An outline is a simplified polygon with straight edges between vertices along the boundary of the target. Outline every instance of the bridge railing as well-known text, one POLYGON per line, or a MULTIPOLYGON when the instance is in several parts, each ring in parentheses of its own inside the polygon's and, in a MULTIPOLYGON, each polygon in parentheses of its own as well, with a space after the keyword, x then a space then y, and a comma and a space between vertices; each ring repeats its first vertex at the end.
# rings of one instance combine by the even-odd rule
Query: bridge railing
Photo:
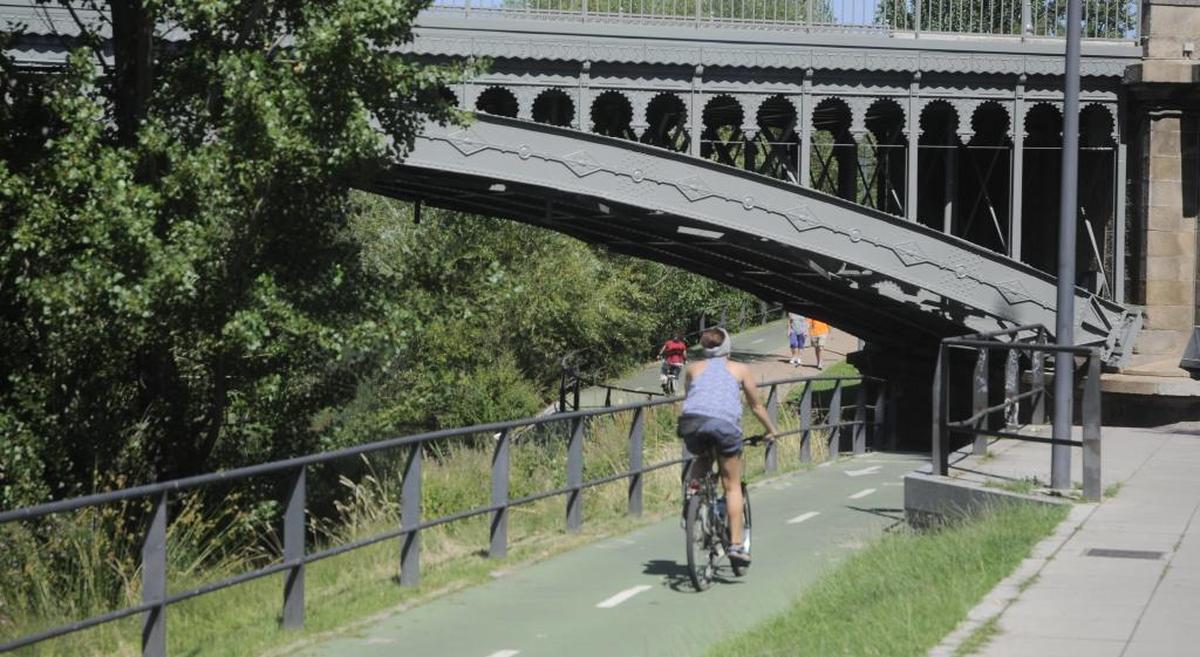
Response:
POLYGON ((1054 345, 1050 342, 1048 332, 1042 325, 1029 325, 994 332, 945 339, 941 342, 934 385, 934 432, 932 452, 933 473, 945 476, 949 473, 951 448, 956 436, 972 436, 971 454, 982 456, 987 454, 990 439, 1003 438, 1054 445, 1062 443, 1050 437, 1021 433, 1026 427, 1046 424, 1049 389, 1046 384, 1046 361, 1049 355, 1064 352, 1086 361, 1079 371, 1086 372, 1080 409, 1082 417, 1082 440, 1065 440, 1068 445, 1082 448, 1083 496, 1096 501, 1101 497, 1101 356, 1098 348, 1054 345), (964 407, 966 399, 956 399, 953 391, 967 389, 953 383, 954 355, 965 352, 974 357, 970 391, 970 416, 952 420, 952 407, 964 407), (1002 395, 992 386, 995 370, 989 363, 993 351, 1004 355, 1002 395), (1028 370, 1022 375, 1022 358, 1028 365, 1028 370))
MULTIPOLYGON (((533 18, 548 20, 673 24, 690 26, 813 31, 855 31, 920 34, 925 33, 1065 38, 1066 0, 435 0, 430 11, 458 13, 463 16, 533 18)), ((1083 38, 1092 39, 1132 40, 1138 38, 1140 0, 1083 0, 1083 38)))
MULTIPOLYGON (((587 489, 622 480, 628 481, 628 514, 641 515, 644 475, 660 469, 690 464, 691 457, 684 448, 680 457, 644 464, 647 412, 682 401, 682 396, 431 432, 229 470, 58 501, 0 513, 0 524, 37 521, 47 516, 129 501, 150 503, 140 555, 142 602, 0 642, 0 654, 141 614, 143 657, 165 657, 167 607, 201 596, 276 574, 283 574, 282 627, 302 628, 305 617, 305 565, 391 540, 400 541, 400 584, 412 586, 420 582, 421 532, 435 527, 479 516, 491 517, 488 556, 501 558, 507 554, 509 509, 553 497, 566 497, 566 527, 573 532, 582 527, 584 493, 587 489), (253 570, 176 592, 168 592, 168 529, 172 502, 189 492, 216 485, 227 486, 266 476, 284 476, 287 483, 282 516, 282 553, 278 561, 253 570), (305 520, 308 508, 306 480, 310 468, 396 449, 404 450, 399 526, 386 532, 309 552, 305 520), (422 463, 433 444, 466 439, 488 433, 494 440, 490 479, 490 504, 431 518, 422 518, 422 463), (568 430, 564 486, 515 498, 510 495, 510 449, 520 430, 559 423, 568 430), (584 449, 589 422, 624 413, 632 414, 628 432, 628 469, 584 481, 584 449)), ((875 443, 891 445, 889 424, 885 422, 886 381, 862 376, 816 376, 779 379, 759 384, 766 392, 768 412, 777 423, 785 416, 799 427, 778 434, 779 441, 801 436, 800 462, 812 460, 811 441, 818 431, 826 432, 830 457, 838 456, 843 442, 855 453, 865 452, 869 435, 875 443), (785 403, 785 395, 795 386, 804 386, 797 401, 785 403), (843 390, 854 388, 858 392, 853 400, 843 400, 843 390)), ((771 472, 778 467, 778 440, 765 449, 764 469, 771 472)))

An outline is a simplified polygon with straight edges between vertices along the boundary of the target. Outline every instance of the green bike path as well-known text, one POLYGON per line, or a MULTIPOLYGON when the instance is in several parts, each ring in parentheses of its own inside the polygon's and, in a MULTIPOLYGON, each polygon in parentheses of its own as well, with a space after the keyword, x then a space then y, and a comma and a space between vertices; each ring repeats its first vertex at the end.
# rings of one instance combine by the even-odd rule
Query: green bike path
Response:
POLYGON ((914 455, 869 454, 765 481, 751 489, 753 520, 752 542, 753 566, 745 577, 735 579, 726 567, 708 592, 694 593, 686 573, 683 533, 677 517, 651 524, 623 536, 607 539, 506 574, 482 586, 451 594, 300 652, 307 657, 565 657, 682 657, 703 654, 708 647, 729 634, 782 610, 813 581, 872 538, 902 522, 902 476, 925 462, 914 455))
MULTIPOLYGON (((732 336, 733 348, 732 359, 747 364, 760 381, 793 377, 818 375, 822 370, 815 368, 815 355, 811 346, 802 351, 803 366, 794 366, 788 363, 789 355, 786 320, 775 320, 763 325, 749 328, 732 336)), ((585 407, 603 406, 607 395, 612 404, 618 404, 645 400, 645 396, 629 391, 661 392, 659 361, 645 364, 637 370, 611 383, 628 390, 614 390, 610 393, 600 386, 587 388, 581 391, 581 404, 585 407)), ((843 359, 845 354, 855 350, 858 339, 837 329, 832 329, 824 354, 823 369, 843 359)), ((699 358, 699 351, 693 343, 690 358, 699 358)))

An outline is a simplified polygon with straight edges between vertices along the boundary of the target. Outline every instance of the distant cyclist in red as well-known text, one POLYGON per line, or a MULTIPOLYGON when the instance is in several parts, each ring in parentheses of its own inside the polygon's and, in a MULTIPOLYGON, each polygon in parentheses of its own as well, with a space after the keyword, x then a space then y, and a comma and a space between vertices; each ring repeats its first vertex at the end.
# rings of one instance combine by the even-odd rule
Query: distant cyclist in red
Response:
POLYGON ((687 361, 687 346, 681 334, 677 334, 665 342, 658 353, 658 358, 662 359, 660 382, 666 394, 674 394, 675 385, 683 368, 687 361))

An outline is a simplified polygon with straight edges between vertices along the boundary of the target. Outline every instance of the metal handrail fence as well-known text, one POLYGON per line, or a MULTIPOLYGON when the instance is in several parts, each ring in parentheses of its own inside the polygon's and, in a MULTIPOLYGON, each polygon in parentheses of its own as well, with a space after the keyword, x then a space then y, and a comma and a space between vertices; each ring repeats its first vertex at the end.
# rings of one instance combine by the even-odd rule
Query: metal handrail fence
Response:
MULTIPOLYGON (((488 555, 501 558, 507 554, 509 509, 555 496, 566 496, 566 523, 568 531, 579 531, 583 522, 583 494, 586 489, 620 480, 628 480, 627 502, 629 515, 641 515, 644 475, 657 470, 691 462, 685 448, 680 457, 644 465, 643 445, 647 411, 683 400, 678 396, 615 406, 428 432, 326 452, 47 503, 0 513, 0 524, 38 520, 45 516, 131 500, 148 500, 153 503, 141 548, 142 599, 140 603, 0 642, 0 654, 142 613, 142 656, 166 657, 166 611, 170 605, 279 573, 284 573, 281 625, 285 628, 302 628, 305 616, 305 568, 308 564, 393 539, 401 540, 400 584, 417 585, 420 579, 421 531, 476 516, 491 516, 488 555), (280 561, 253 570, 174 593, 167 591, 168 507, 172 496, 216 484, 228 484, 266 475, 287 475, 288 481, 282 517, 282 553, 280 561), (407 449, 401 482, 399 527, 365 538, 309 552, 304 522, 307 510, 306 473, 310 467, 393 449, 407 449), (490 504, 428 519, 421 517, 423 447, 437 441, 467 438, 474 434, 495 434, 491 473, 490 504), (565 486, 516 498, 509 495, 510 450, 516 430, 561 422, 569 426, 565 486), (583 481, 583 453, 588 420, 632 412, 628 440, 629 470, 583 481)), ((886 381, 869 377, 835 377, 819 376, 772 380, 759 385, 768 390, 768 411, 776 421, 785 407, 800 415, 798 429, 779 434, 780 440, 798 434, 806 446, 815 431, 828 430, 832 456, 836 456, 841 437, 848 432, 854 453, 866 451, 868 429, 877 443, 886 427, 883 418, 886 381), (812 387, 818 381, 836 381, 830 409, 823 423, 812 423, 812 387), (840 391, 846 381, 859 381, 859 392, 854 404, 842 405, 840 391), (783 405, 783 397, 793 385, 805 385, 799 404, 783 405), (867 385, 877 387, 876 404, 867 406, 867 385), (843 418, 851 407, 854 419, 843 418)), ((777 444, 771 443, 765 453, 764 467, 770 472, 778 468, 777 444)), ((811 460, 811 449, 801 448, 801 461, 811 460)))
POLYGON ((1101 394, 1100 390, 1101 356, 1098 348, 1052 344, 1046 328, 1040 325, 1027 325, 992 332, 947 338, 941 342, 933 387, 934 398, 932 456, 933 474, 948 476, 952 438, 957 434, 973 437, 972 454, 981 456, 987 454, 989 438, 1003 438, 1054 445, 1063 443, 1082 449, 1083 494, 1086 499, 1098 500, 1102 494, 1101 473, 1101 394), (1046 385, 1046 362, 1049 354, 1066 353, 1085 360, 1086 376, 1083 382, 1082 413, 1082 440, 1059 441, 1049 437, 1020 433, 1026 426, 1047 424, 1046 401, 1050 393, 1046 385), (950 416, 951 355, 962 350, 975 354, 971 390, 971 415, 954 421, 950 416), (1005 354, 1003 402, 989 405, 990 354, 997 351, 1005 354), (1020 407, 1025 402, 1029 407, 1028 422, 1022 425, 1020 407), (1022 355, 1029 364, 1028 376, 1023 376, 1020 368, 1022 355))
MULTIPOLYGON (((609 22, 687 26, 798 31, 846 31, 919 36, 930 33, 1028 38, 1065 38, 1067 0, 773 0, 769 2, 762 0, 435 0, 429 11, 470 16, 516 18, 577 22, 609 22)), ((1082 0, 1083 38, 1097 40, 1138 41, 1140 26, 1140 2, 1136 0, 1082 0)))

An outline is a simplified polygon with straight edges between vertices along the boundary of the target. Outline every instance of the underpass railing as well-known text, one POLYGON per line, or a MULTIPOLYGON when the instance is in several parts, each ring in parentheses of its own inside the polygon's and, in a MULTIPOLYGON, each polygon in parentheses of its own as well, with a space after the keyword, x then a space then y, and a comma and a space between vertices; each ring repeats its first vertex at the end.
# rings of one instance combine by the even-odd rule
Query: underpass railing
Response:
MULTIPOLYGON (((47 516, 132 500, 149 501, 140 553, 142 602, 0 642, 0 654, 141 614, 143 657, 166 657, 166 612, 171 605, 276 574, 283 574, 282 627, 292 629, 303 627, 305 619, 305 565, 390 540, 400 540, 400 584, 413 587, 421 581, 421 531, 468 518, 490 515, 488 555, 496 558, 507 555, 509 509, 552 497, 565 496, 566 528, 573 532, 582 528, 584 490, 620 480, 628 480, 627 503, 630 516, 642 514, 644 475, 657 470, 682 465, 685 473, 691 457, 684 448, 680 457, 644 464, 646 416, 653 409, 683 401, 679 396, 593 409, 421 433, 331 451, 52 502, 0 513, 0 524, 36 521, 47 516), (169 506, 180 494, 214 485, 236 483, 267 475, 286 476, 282 518, 282 552, 280 560, 253 570, 176 592, 167 591, 169 506), (305 521, 308 509, 307 478, 310 467, 395 449, 406 450, 402 468, 399 527, 363 538, 309 552, 305 521), (422 518, 422 470, 426 448, 434 443, 464 439, 476 434, 492 434, 494 442, 490 478, 490 504, 431 518, 422 518), (562 422, 568 428, 564 486, 515 498, 510 495, 510 451, 518 430, 562 422), (632 413, 628 437, 628 469, 584 481, 584 447, 589 419, 632 413)), ((886 446, 892 444, 886 410, 887 384, 882 379, 860 376, 815 376, 778 379, 761 383, 769 414, 775 422, 793 413, 799 428, 778 433, 778 440, 801 436, 800 462, 812 461, 811 440, 823 430, 830 458, 835 458, 844 446, 854 453, 865 453, 869 441, 886 446), (785 397, 794 386, 803 386, 796 403, 785 403, 785 397), (853 399, 844 399, 843 390, 856 389, 853 399)), ((778 469, 778 442, 769 444, 764 455, 764 469, 769 472, 778 469)))
POLYGON ((1029 325, 997 331, 944 339, 940 346, 934 385, 932 460, 934 474, 946 476, 953 465, 949 462, 953 444, 964 436, 971 438, 971 454, 986 456, 991 438, 1003 438, 1054 445, 1064 443, 1082 449, 1083 496, 1091 501, 1101 498, 1101 354, 1098 348, 1052 344, 1045 326, 1029 325), (1028 427, 1047 425, 1047 402, 1052 386, 1047 386, 1046 362, 1055 353, 1067 353, 1084 362, 1078 371, 1085 372, 1080 410, 1082 417, 1082 440, 1060 441, 1050 437, 1021 432, 1028 427), (973 357, 970 381, 970 414, 960 419, 951 409, 966 406, 965 399, 956 399, 953 391, 965 389, 958 385, 954 358, 958 353, 973 357), (995 370, 990 361, 994 352, 1004 357, 1002 393, 992 386, 995 370))
MULTIPOLYGON (((846 31, 884 33, 908 33, 919 37, 923 33, 1001 36, 1028 38, 1065 38, 1067 0, 646 0, 435 0, 429 11, 481 17, 504 17, 579 22, 615 22, 712 27, 806 31, 846 31)), ((1137 41, 1140 27, 1140 2, 1136 0, 1083 0, 1083 39, 1137 41)))

